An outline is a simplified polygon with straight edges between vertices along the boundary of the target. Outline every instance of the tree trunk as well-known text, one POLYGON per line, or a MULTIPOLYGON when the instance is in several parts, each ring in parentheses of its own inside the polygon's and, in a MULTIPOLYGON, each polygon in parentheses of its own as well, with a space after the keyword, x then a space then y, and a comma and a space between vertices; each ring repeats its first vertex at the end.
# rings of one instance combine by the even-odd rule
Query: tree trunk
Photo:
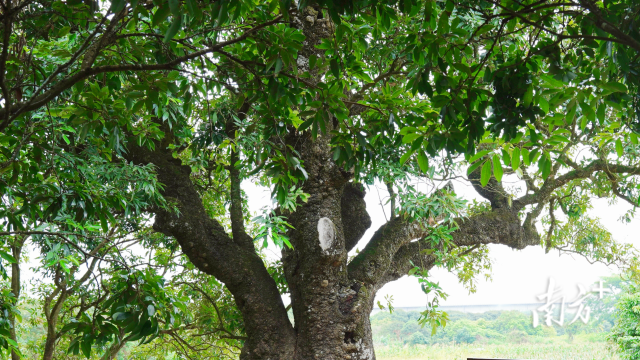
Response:
MULTIPOLYGON (((297 139, 296 143, 303 144, 299 150, 309 176, 302 189, 310 195, 307 203, 299 207, 288 219, 295 229, 289 233, 294 250, 283 250, 283 261, 286 276, 290 289, 297 337, 296 346, 297 359, 374 359, 369 316, 375 294, 372 287, 350 278, 347 269, 348 251, 357 243, 347 236, 359 239, 371 223, 366 213, 354 222, 350 217, 355 214, 352 210, 357 207, 358 197, 353 195, 359 190, 347 182, 352 175, 340 168, 332 161, 328 136, 315 139, 297 139), (344 202, 343 198, 353 200, 344 202)), ((359 203, 364 202, 360 196, 359 203)))
MULTIPOLYGON (((19 300, 21 289, 21 276, 20 261, 22 249, 27 236, 16 236, 11 247, 13 257, 16 259, 16 263, 12 264, 11 288, 16 300, 16 305, 19 300)), ((15 316, 10 313, 9 318, 11 324, 10 333, 10 338, 17 342, 16 325, 15 316)), ((20 360, 20 356, 12 350, 11 355, 12 360, 20 360)))

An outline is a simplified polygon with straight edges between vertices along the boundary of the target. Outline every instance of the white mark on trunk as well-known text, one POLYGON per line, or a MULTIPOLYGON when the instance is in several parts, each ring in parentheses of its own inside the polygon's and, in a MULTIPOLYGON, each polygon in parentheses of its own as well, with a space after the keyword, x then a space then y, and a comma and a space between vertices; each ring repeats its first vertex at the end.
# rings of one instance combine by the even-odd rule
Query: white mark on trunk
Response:
POLYGON ((358 351, 358 359, 364 360, 368 360, 373 359, 373 353, 372 349, 366 346, 362 340, 361 338, 356 344, 356 347, 358 351))
POLYGON ((324 217, 319 219, 317 227, 318 229, 320 247, 322 248, 325 253, 328 253, 328 249, 333 245, 335 238, 335 227, 332 221, 328 217, 324 217))

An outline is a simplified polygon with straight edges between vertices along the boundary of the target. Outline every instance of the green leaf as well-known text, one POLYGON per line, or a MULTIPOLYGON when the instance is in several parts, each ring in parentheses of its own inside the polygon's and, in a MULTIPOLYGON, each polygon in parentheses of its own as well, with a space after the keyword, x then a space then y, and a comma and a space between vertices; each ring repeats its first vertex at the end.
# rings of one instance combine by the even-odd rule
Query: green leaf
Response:
POLYGON ((277 74, 280 72, 283 66, 283 62, 281 57, 278 57, 275 63, 275 66, 274 73, 277 74))
POLYGON ((340 71, 339 64, 337 60, 338 59, 333 58, 332 60, 331 58, 330 65, 331 71, 336 78, 339 78, 340 76, 340 71))
POLYGON ((424 135, 416 133, 411 133, 406 135, 405 135, 402 140, 405 144, 411 143, 418 138, 424 135))
POLYGON ((580 123, 580 127, 581 131, 584 131, 588 123, 588 118, 585 116, 581 116, 583 117, 580 117, 581 122, 580 123))
POLYGON ((549 87, 557 89, 561 89, 564 85, 562 81, 559 81, 555 79, 551 76, 546 74, 542 74, 540 77, 549 87))
POLYGON ((515 147, 513 151, 511 157, 511 166, 514 171, 518 169, 520 165, 520 148, 515 147))
POLYGON ((620 139, 617 139, 615 143, 615 146, 618 157, 622 157, 624 153, 623 147, 622 143, 620 139))
POLYGON ((163 42, 167 43, 169 41, 179 32, 182 26, 182 16, 175 16, 173 20, 164 37, 163 42))
POLYGON ((155 313, 155 307, 151 304, 150 303, 147 307, 147 313, 149 317, 152 317, 155 313))
POLYGON ((202 18, 202 11, 198 5, 198 2, 195 0, 186 0, 186 2, 188 13, 198 20, 202 18))
POLYGON ((581 102, 580 105, 581 108, 583 113, 590 122, 594 123, 596 118, 596 114, 592 107, 588 104, 585 102, 581 102))
POLYGON ((400 164, 403 165, 404 165, 413 153, 412 151, 409 151, 400 158, 400 164))
POLYGON ((0 258, 4 259, 5 260, 10 264, 17 263, 16 259, 11 255, 10 254, 0 250, 0 258))
POLYGON ((484 25, 477 30, 475 34, 477 36, 479 36, 493 29, 494 27, 494 26, 490 24, 485 24, 487 25, 484 25))
POLYGON ((152 25, 155 27, 165 20, 169 15, 170 13, 170 8, 167 6, 163 6, 159 8, 158 9, 152 18, 152 25))
POLYGON ((503 175, 503 170, 499 156, 495 155, 494 155, 492 159, 493 165, 493 169, 494 175, 497 181, 500 183, 503 175))
POLYGON ((180 0, 168 0, 169 7, 171 12, 174 15, 172 16, 178 17, 181 15, 180 10, 180 0))
POLYGON ((116 14, 123 10, 125 6, 126 2, 126 0, 112 0, 110 10, 112 13, 116 14))
POLYGON ((530 107, 533 97, 533 85, 529 85, 523 97, 523 105, 528 108, 529 107, 530 107))
POLYGON ((503 164, 504 162, 505 166, 510 166, 511 164, 511 157, 509 153, 506 150, 502 149, 501 148, 502 159, 501 157, 503 164))
POLYGON ((549 154, 545 152, 540 158, 538 162, 538 165, 541 171, 541 174, 543 178, 547 178, 550 174, 551 170, 551 161, 549 157, 549 154))
POLYGON ((483 157, 489 153, 489 150, 484 150, 477 153, 472 157, 469 159, 469 163, 473 163, 474 162, 482 157, 483 157))
POLYGON ((482 167, 481 172, 481 177, 480 181, 482 187, 485 187, 488 183, 490 179, 491 175, 491 161, 486 160, 482 167))
POLYGON ((79 339, 81 338, 76 338, 72 340, 67 351, 68 354, 72 354, 72 353, 76 355, 79 353, 79 339))
POLYGON ((530 165, 530 153, 528 149, 526 148, 522 148, 521 152, 522 154, 523 163, 528 166, 530 165))
POLYGON ((597 118, 600 124, 600 125, 604 125, 606 110, 606 106, 603 102, 603 104, 600 104, 597 109, 597 118))
POLYGON ((632 144, 637 145, 638 145, 639 141, 638 142, 638 137, 635 133, 631 133, 630 135, 630 139, 632 143, 632 144))
POLYGON ((623 84, 618 82, 612 81, 601 85, 603 88, 612 92, 620 92, 625 93, 628 91, 627 86, 623 84))
POLYGON ((314 54, 312 54, 309 58, 309 69, 310 71, 314 69, 316 65, 317 59, 318 59, 316 55, 314 54))
POLYGON ((91 354, 92 339, 85 339, 85 340, 81 342, 81 348, 82 352, 85 356, 85 357, 89 358, 91 354))
POLYGON ((426 174, 429 168, 428 158, 425 153, 422 150, 418 152, 417 158, 418 164, 422 172, 426 174))
POLYGON ((539 104, 538 104, 543 112, 546 114, 550 113, 549 112, 549 104, 548 102, 544 97, 540 97, 539 104))

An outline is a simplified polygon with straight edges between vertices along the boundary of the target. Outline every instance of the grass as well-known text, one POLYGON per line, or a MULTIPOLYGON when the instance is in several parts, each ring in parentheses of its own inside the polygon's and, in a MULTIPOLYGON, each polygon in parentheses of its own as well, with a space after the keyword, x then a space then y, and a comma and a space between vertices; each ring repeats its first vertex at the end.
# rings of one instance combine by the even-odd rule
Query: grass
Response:
POLYGON ((428 346, 419 345, 413 346, 376 346, 376 359, 382 360, 465 360, 469 357, 476 357, 510 359, 562 360, 621 360, 611 349, 606 342, 590 342, 577 339, 571 343, 564 340, 542 343, 514 344, 487 344, 483 345, 475 344, 469 344, 457 345, 453 344, 428 346))

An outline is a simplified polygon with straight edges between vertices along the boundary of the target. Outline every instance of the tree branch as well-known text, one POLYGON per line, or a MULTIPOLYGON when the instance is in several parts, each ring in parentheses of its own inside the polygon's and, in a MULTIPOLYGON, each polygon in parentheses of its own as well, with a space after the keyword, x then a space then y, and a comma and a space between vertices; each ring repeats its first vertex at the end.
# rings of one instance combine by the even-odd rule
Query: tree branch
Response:
POLYGON ((601 160, 595 160, 586 166, 579 167, 560 176, 554 179, 547 179, 537 192, 531 194, 527 194, 513 201, 513 207, 518 210, 524 208, 525 206, 542 202, 549 198, 553 191, 567 184, 572 180, 588 178, 594 173, 600 171, 605 171, 614 174, 640 175, 640 167, 636 167, 618 164, 611 164, 601 160))
MULTIPOLYGON (((254 250, 253 238, 246 233, 242 203, 242 196, 241 183, 242 179, 240 173, 240 151, 237 143, 235 149, 231 149, 230 164, 228 168, 230 176, 230 198, 231 202, 230 209, 230 216, 233 238, 235 242, 250 250, 254 250)), ((226 125, 227 133, 228 137, 235 140, 235 134, 238 128, 232 117, 226 125)), ((251 107, 249 102, 246 100, 238 111, 238 118, 242 120, 246 118, 247 114, 251 107)))
POLYGON ((393 257, 400 247, 415 239, 422 238, 428 234, 428 227, 424 224, 414 221, 410 222, 405 220, 401 217, 396 217, 380 227, 366 246, 348 265, 348 271, 350 278, 366 283, 375 284, 387 271, 393 257))
MULTIPOLYGON (((162 195, 176 207, 179 213, 170 209, 162 208, 153 209, 155 216, 154 229, 175 238, 192 263, 203 272, 214 276, 225 284, 234 296, 237 305, 243 316, 246 332, 249 337, 247 349, 260 349, 267 354, 275 354, 293 348, 294 333, 275 282, 266 269, 262 259, 256 254, 255 250, 240 246, 229 237, 220 223, 207 215, 201 199, 190 178, 192 168, 181 164, 181 160, 173 158, 172 152, 166 148, 171 139, 169 134, 162 144, 157 144, 154 151, 130 143, 126 159, 137 164, 155 164, 158 181, 164 185, 162 195)), ((262 354, 252 354, 258 358, 262 354)))
MULTIPOLYGON (((108 65, 88 68, 79 71, 61 80, 50 89, 42 94, 31 98, 25 102, 16 103, 8 107, 0 109, 0 118, 7 118, 14 119, 22 113, 38 109, 79 81, 83 80, 98 74, 111 72, 132 71, 173 70, 177 65, 209 53, 216 52, 226 46, 237 43, 244 40, 257 31, 280 21, 283 16, 278 16, 273 20, 259 25, 247 31, 242 35, 236 38, 222 42, 208 48, 185 55, 168 62, 159 64, 142 64, 108 65)), ((3 131, 9 124, 10 122, 0 124, 0 131, 3 131)))

